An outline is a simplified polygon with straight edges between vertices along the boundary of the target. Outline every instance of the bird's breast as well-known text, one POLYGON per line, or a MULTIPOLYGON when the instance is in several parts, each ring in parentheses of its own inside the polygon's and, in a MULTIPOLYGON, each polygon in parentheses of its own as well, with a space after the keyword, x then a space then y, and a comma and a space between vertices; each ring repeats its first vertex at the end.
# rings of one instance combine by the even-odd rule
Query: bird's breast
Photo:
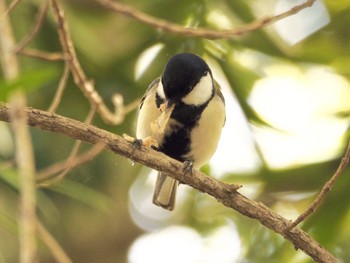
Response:
POLYGON ((190 151, 188 154, 187 159, 194 159, 194 168, 198 169, 208 162, 216 150, 221 134, 222 128, 225 122, 225 106, 222 100, 216 95, 203 111, 199 120, 197 124, 191 131, 190 137, 192 138, 191 140, 190 151))

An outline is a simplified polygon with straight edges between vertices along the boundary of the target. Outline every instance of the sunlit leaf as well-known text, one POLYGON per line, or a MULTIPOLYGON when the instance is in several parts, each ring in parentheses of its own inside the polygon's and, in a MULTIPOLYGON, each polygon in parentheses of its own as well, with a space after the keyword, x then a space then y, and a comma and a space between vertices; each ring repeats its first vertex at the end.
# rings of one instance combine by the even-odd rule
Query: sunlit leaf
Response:
POLYGON ((253 87, 255 82, 261 77, 253 72, 245 68, 237 63, 230 61, 219 61, 220 64, 227 78, 234 93, 237 98, 244 113, 248 120, 252 122, 257 124, 269 126, 248 103, 248 97, 253 87))

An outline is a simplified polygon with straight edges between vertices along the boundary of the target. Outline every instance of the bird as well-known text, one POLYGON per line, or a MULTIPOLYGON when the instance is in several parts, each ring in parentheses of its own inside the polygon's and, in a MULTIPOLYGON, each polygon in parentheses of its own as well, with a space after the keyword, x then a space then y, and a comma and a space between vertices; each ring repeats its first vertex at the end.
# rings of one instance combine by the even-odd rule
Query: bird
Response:
MULTIPOLYGON (((199 169, 210 160, 216 150, 226 118, 224 97, 221 92, 221 87, 214 79, 211 70, 206 62, 198 55, 191 53, 177 53, 168 60, 160 77, 156 78, 149 86, 140 102, 136 131, 136 138, 143 141, 150 137, 156 149, 170 157, 184 163, 184 170, 199 169)), ((164 172, 158 172, 153 198, 154 204, 170 211, 174 209, 177 189, 179 182, 164 172)))

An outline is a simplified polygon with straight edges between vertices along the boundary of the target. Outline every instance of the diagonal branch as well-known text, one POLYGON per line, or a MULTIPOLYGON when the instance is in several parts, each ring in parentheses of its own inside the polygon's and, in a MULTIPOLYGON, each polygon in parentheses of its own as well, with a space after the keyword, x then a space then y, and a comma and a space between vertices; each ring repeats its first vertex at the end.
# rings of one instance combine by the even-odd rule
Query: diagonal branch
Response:
POLYGON ((17 5, 22 1, 20 0, 14 0, 9 4, 8 8, 4 14, 7 15, 13 11, 11 10, 14 10, 17 5))
MULTIPOLYGON (((46 187, 58 182, 64 178, 69 172, 71 170, 75 167, 91 160, 101 152, 102 152, 104 145, 98 144, 94 145, 88 152, 78 157, 77 155, 79 151, 82 141, 77 140, 74 145, 68 158, 64 162, 54 164, 40 172, 37 177, 38 186, 42 187, 46 187)), ((95 109, 90 109, 90 111, 84 122, 87 124, 91 124, 96 112, 95 109)))
MULTIPOLYGON (((306 233, 296 226, 288 232, 283 231, 291 222, 271 210, 263 204, 249 199, 237 192, 239 186, 226 184, 208 176, 198 171, 194 171, 192 175, 187 174, 183 174, 183 164, 159 152, 146 148, 137 149, 131 144, 123 138, 106 131, 81 122, 54 114, 30 108, 26 108, 26 112, 28 116, 28 125, 48 131, 65 135, 72 138, 95 144, 100 142, 104 144, 105 148, 125 157, 156 170, 168 173, 181 182, 210 195, 215 198, 224 205, 233 209, 246 216, 257 220, 262 224, 273 231, 281 235, 288 240, 297 248, 302 250, 317 262, 328 263, 337 263, 337 259, 306 233)), ((9 122, 9 108, 5 105, 0 105, 0 120, 9 122)))
MULTIPOLYGON (((78 166, 90 161, 95 158, 98 154, 102 152, 104 145, 97 144, 89 150, 77 156, 74 150, 67 160, 53 164, 50 166, 37 173, 37 187, 46 187, 50 186, 54 183, 56 183, 64 178, 67 173, 78 166)), ((75 147, 73 150, 77 148, 75 147)), ((77 141, 80 142, 82 141, 77 141)))
POLYGON ((213 39, 229 38, 235 36, 239 36, 262 28, 286 17, 296 14, 304 9, 313 5, 317 0, 307 0, 303 3, 295 6, 288 10, 274 16, 269 16, 258 19, 252 22, 237 28, 228 30, 219 30, 200 28, 189 28, 154 17, 144 13, 132 7, 119 2, 113 2, 110 0, 95 0, 106 8, 115 12, 156 28, 158 28, 171 33, 180 34, 193 37, 213 39))
POLYGON ((37 34, 41 28, 45 19, 48 8, 48 2, 46 1, 44 1, 41 6, 39 10, 37 15, 36 22, 31 30, 28 35, 25 36, 17 46, 15 50, 15 53, 18 53, 24 49, 33 39, 37 34))
POLYGON ((73 77, 75 83, 81 90, 93 108, 95 108, 100 115, 103 120, 107 123, 116 125, 122 123, 125 117, 126 116, 111 112, 108 108, 104 103, 102 98, 96 90, 94 86, 93 81, 89 80, 84 72, 78 59, 76 53, 71 37, 65 17, 64 12, 57 0, 51 0, 51 2, 53 13, 57 22, 57 29, 62 47, 64 52, 66 56, 66 62, 70 67, 73 77))
POLYGON ((349 162, 350 158, 350 143, 349 141, 344 157, 342 158, 340 163, 336 171, 329 181, 327 181, 320 192, 315 199, 303 213, 299 215, 297 219, 290 224, 285 230, 285 231, 289 231, 293 228, 299 224, 312 214, 318 207, 324 199, 329 191, 331 190, 337 180, 343 173, 349 162))
POLYGON ((69 76, 70 71, 68 63, 66 63, 64 69, 63 73, 60 80, 54 97, 48 109, 48 112, 55 112, 59 105, 62 99, 64 92, 66 88, 69 76))
POLYGON ((39 235, 41 239, 50 250, 52 254, 58 263, 72 263, 72 261, 62 248, 54 238, 51 234, 37 218, 36 221, 36 227, 39 235))

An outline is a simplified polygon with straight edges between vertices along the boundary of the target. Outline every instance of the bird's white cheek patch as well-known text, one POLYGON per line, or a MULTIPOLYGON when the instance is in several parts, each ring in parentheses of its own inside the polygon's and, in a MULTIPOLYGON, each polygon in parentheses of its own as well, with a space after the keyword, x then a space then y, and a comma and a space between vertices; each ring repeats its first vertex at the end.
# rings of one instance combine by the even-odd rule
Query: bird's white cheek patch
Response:
POLYGON ((202 77, 198 83, 189 94, 185 96, 182 100, 185 104, 190 105, 201 105, 205 103, 211 98, 213 91, 213 82, 210 74, 208 72, 206 75, 202 77))
POLYGON ((165 99, 165 95, 164 90, 162 83, 162 82, 161 78, 158 84, 157 91, 156 91, 159 96, 163 99, 165 99))

